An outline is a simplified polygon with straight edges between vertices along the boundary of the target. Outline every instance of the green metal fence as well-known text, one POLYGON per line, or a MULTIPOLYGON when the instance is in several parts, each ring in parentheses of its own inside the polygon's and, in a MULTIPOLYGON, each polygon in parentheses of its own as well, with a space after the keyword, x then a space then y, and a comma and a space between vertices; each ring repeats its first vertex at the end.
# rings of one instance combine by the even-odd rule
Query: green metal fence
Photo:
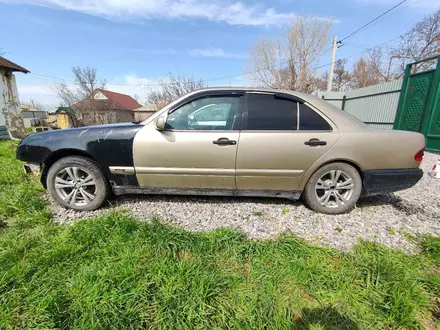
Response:
POLYGON ((394 121, 398 107, 400 94, 402 86, 402 80, 393 81, 346 92, 322 92, 317 95, 323 99, 347 112, 372 127, 386 129, 393 129, 394 121))
POLYGON ((412 63, 407 65, 404 79, 394 126, 395 129, 419 132, 426 136, 426 149, 430 151, 440 152, 440 56, 432 58, 426 59, 412 63), (432 60, 436 61, 435 69, 416 73, 412 73, 414 66, 432 60))

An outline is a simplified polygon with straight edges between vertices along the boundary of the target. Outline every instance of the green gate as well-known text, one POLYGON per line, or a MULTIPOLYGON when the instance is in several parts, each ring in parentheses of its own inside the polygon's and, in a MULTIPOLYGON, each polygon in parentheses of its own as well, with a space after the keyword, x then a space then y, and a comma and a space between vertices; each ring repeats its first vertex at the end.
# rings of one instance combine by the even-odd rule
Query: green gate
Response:
POLYGON ((394 129, 419 132, 425 135, 426 139, 426 149, 430 151, 440 152, 440 57, 435 57, 409 64, 406 69, 395 122, 394 129), (431 60, 437 60, 436 69, 419 73, 411 74, 412 69, 415 65, 431 60))

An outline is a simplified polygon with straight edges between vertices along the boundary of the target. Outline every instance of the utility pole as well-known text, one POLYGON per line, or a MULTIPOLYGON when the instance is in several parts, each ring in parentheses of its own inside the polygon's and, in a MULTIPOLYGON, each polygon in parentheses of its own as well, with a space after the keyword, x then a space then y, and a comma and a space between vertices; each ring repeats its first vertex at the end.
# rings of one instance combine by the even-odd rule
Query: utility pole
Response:
POLYGON ((333 75, 334 74, 335 60, 337 45, 337 39, 336 35, 333 39, 332 53, 331 58, 331 64, 330 69, 327 86, 327 91, 332 91, 333 75))
POLYGON ((230 74, 228 74, 228 87, 230 87, 231 86, 230 81, 230 74))

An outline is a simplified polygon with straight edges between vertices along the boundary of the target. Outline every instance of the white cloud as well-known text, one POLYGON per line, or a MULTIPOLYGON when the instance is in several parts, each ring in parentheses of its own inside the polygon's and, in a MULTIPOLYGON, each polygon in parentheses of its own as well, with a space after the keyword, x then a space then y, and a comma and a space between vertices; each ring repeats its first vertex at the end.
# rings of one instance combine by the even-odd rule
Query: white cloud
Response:
POLYGON ((210 48, 200 49, 193 49, 187 50, 187 51, 190 56, 205 57, 213 57, 230 58, 234 58, 241 59, 246 58, 246 54, 241 54, 228 52, 220 48, 208 47, 210 48))
POLYGON ((118 0, 0 0, 0 2, 8 3, 31 4, 72 10, 92 15, 115 19, 150 19, 154 18, 165 19, 205 19, 210 21, 219 22, 235 25, 266 26, 272 25, 280 26, 289 22, 296 14, 292 12, 278 12, 272 8, 268 8, 262 5, 248 5, 240 1, 232 2, 235 0, 118 0))

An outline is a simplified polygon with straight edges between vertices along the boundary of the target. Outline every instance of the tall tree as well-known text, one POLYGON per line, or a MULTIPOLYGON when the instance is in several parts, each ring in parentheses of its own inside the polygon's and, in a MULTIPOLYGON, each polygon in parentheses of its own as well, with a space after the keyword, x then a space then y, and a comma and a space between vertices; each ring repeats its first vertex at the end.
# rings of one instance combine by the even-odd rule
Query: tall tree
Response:
MULTIPOLYGON (((430 15, 425 16, 422 20, 413 26, 402 38, 402 40, 398 47, 395 48, 392 53, 393 57, 396 58, 398 64, 399 76, 402 76, 404 72, 405 66, 408 62, 413 62, 421 59, 428 58, 440 55, 440 9, 430 15)), ((414 66, 414 72, 424 71, 430 68, 434 62, 430 61, 414 66)))
POLYGON ((350 72, 345 69, 345 66, 347 62, 347 60, 337 60, 335 64, 335 67, 333 81, 333 90, 338 91, 344 91, 348 88, 353 77, 353 76, 350 72))
POLYGON ((57 95, 61 103, 61 105, 68 108, 67 114, 74 127, 92 123, 91 116, 93 109, 92 101, 99 89, 105 89, 106 81, 98 78, 97 69, 88 67, 73 67, 72 71, 74 78, 73 85, 69 85, 64 82, 59 83, 52 87, 52 88, 57 95))
POLYGON ((367 58, 362 57, 354 64, 352 74, 351 88, 356 89, 378 84, 382 81, 382 76, 378 75, 375 69, 372 61, 367 58))
POLYGON ((332 21, 311 16, 301 16, 294 21, 283 38, 276 38, 262 37, 249 49, 247 70, 249 78, 257 85, 271 88, 295 90, 306 92, 312 92, 316 86, 315 67, 317 62, 324 51, 329 42, 329 35, 332 21))
MULTIPOLYGON (((350 71, 346 70, 345 65, 346 67, 347 60, 340 59, 335 62, 335 67, 332 86, 332 91, 345 91, 351 87, 353 76, 350 71)), ((326 72, 320 76, 322 77, 317 78, 315 83, 317 91, 327 91, 327 85, 329 74, 330 73, 326 72)))
POLYGON ((158 80, 159 89, 157 90, 150 89, 148 95, 148 103, 153 104, 158 110, 180 97, 185 95, 192 91, 206 87, 205 83, 202 79, 198 79, 191 76, 185 76, 179 72, 175 75, 169 72, 167 78, 158 80))

